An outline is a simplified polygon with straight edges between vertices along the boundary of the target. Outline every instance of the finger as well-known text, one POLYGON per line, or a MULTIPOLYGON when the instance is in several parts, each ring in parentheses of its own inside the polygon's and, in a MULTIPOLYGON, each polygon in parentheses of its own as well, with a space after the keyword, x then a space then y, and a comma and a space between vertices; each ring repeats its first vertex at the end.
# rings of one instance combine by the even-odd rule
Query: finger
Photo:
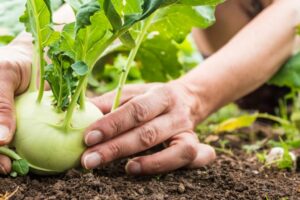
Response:
POLYGON ((177 169, 185 166, 192 162, 196 158, 198 149, 197 150, 198 141, 193 137, 193 133, 183 133, 175 136, 176 138, 172 141, 170 146, 162 151, 151 155, 139 157, 133 159, 128 162, 126 166, 126 173, 133 175, 143 175, 158 174, 163 173, 177 169))
POLYGON ((104 165, 114 160, 141 152, 161 143, 174 135, 178 133, 183 129, 186 130, 186 128, 189 124, 180 123, 180 119, 174 117, 170 115, 166 115, 156 118, 149 122, 143 125, 104 143, 100 144, 89 149, 83 154, 82 159, 82 164, 85 168, 90 169, 98 167, 100 165, 104 165))
MULTIPOLYGON (((120 105, 124 104, 125 103, 135 96, 142 94, 148 90, 149 88, 153 87, 154 84, 135 84, 131 85, 127 85, 123 90, 122 95, 120 101, 120 105)), ((110 92, 98 97, 92 98, 91 101, 93 103, 105 114, 109 113, 111 111, 116 93, 115 91, 111 92, 110 92)))
POLYGON ((214 148, 208 145, 199 143, 197 146, 197 155, 196 157, 191 164, 188 165, 189 168, 198 168, 209 164, 213 162, 216 158, 216 154, 214 148))
POLYGON ((131 100, 119 108, 115 111, 106 115, 90 127, 87 130, 85 134, 85 143, 89 146, 94 145, 112 138, 118 135, 152 119, 158 116, 167 111, 171 104, 165 87, 158 87, 142 95, 136 97, 131 100))
POLYGON ((9 158, 5 156, 1 155, 0 156, 0 174, 6 175, 7 174, 11 171, 11 162, 9 158))

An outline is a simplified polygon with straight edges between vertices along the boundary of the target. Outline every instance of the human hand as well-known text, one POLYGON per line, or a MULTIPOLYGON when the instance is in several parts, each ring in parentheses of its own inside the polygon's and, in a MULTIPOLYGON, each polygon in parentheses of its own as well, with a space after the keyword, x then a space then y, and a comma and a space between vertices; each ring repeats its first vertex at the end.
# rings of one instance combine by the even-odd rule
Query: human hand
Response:
MULTIPOLYGON (((21 47, 17 45, 9 45, 4 47, 0 47, 0 146, 7 145, 11 142, 16 127, 16 123, 14 105, 14 96, 22 93, 28 88, 31 71, 31 60, 30 53, 23 51, 21 47)), ((11 170, 11 162, 9 158, 0 154, 0 174, 8 174, 11 170)))
POLYGON ((120 108, 111 113, 110 112, 113 103, 114 93, 109 93, 91 100, 106 115, 86 130, 85 136, 85 142, 90 148, 82 155, 82 165, 89 170, 106 164, 114 160, 141 152, 161 143, 165 143, 167 147, 163 150, 152 155, 137 157, 129 161, 126 166, 127 173, 134 175, 142 175, 163 173, 183 167, 187 167, 196 168, 210 163, 216 158, 215 153, 213 148, 204 144, 200 144, 197 136, 193 131, 196 125, 201 119, 201 102, 181 84, 177 82, 173 82, 165 84, 157 84, 131 85, 124 88, 121 104, 120 108))

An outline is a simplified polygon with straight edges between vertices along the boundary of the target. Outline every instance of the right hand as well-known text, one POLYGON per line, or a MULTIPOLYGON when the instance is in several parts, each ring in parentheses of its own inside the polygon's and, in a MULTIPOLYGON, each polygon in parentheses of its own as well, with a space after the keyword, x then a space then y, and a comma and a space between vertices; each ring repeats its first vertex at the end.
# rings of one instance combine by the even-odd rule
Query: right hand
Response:
MULTIPOLYGON (((14 104, 14 97, 26 91, 30 81, 31 67, 31 55, 26 51, 22 51, 23 47, 16 45, 7 45, 9 46, 0 47, 0 146, 8 145, 11 141, 16 128, 16 124, 14 104)), ((11 162, 9 158, 3 155, 0 155, 0 174, 8 174, 11 170, 11 162)))

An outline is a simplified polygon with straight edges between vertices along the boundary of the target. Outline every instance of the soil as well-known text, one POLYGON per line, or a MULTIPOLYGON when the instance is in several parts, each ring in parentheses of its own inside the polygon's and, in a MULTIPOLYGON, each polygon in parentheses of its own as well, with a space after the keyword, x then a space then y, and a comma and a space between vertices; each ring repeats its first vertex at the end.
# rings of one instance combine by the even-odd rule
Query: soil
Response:
POLYGON ((255 155, 248 155, 236 149, 233 156, 223 154, 219 155, 215 163, 210 166, 195 170, 180 169, 174 172, 159 176, 137 177, 127 176, 124 171, 125 159, 111 164, 102 169, 95 170, 93 173, 89 172, 84 173, 73 169, 64 175, 53 177, 40 177, 33 175, 15 178, 3 177, 0 178, 0 194, 4 194, 18 189, 11 199, 82 199, 86 200, 91 199, 120 200, 124 199, 141 200, 160 200, 169 199, 188 200, 197 199, 214 200, 225 199, 223 200, 250 199, 257 200, 262 199, 275 200, 283 199, 296 200, 300 199, 300 173, 288 171, 282 171, 275 169, 267 169, 261 170, 261 165, 256 159, 255 155))

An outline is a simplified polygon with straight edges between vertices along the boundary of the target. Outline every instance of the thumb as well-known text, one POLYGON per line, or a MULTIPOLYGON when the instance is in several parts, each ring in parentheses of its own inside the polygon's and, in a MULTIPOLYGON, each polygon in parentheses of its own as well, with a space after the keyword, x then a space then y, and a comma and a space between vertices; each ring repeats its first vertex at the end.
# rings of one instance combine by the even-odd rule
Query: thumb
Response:
MULTIPOLYGON (((1 92, 0 92, 0 146, 8 144, 12 139, 14 131, 15 131, 15 118, 13 104, 13 98, 9 98, 1 92)), ((0 86, 0 91, 1 91, 1 87, 0 86)))
POLYGON ((14 75, 12 74, 8 71, 0 70, 0 146, 8 144, 12 139, 16 124, 15 122, 14 105, 14 97, 15 85, 16 81, 14 81, 14 75))

